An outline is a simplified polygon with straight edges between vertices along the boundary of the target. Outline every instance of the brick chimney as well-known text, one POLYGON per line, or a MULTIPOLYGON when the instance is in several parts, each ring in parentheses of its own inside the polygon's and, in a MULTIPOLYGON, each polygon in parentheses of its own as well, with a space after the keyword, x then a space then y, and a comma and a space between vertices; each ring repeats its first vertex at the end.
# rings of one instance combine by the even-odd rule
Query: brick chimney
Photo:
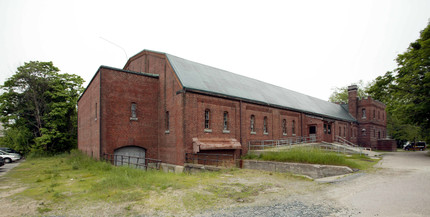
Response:
POLYGON ((358 99, 357 97, 358 93, 358 89, 357 85, 352 85, 348 87, 348 105, 349 113, 355 118, 357 118, 357 107, 358 99))

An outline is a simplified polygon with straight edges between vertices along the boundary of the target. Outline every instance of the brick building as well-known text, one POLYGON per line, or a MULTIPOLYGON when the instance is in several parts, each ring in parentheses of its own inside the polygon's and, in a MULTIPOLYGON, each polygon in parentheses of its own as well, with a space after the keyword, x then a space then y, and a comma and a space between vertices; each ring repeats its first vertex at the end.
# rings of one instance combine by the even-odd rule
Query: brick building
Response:
POLYGON ((386 137, 386 120, 385 105, 370 98, 357 99, 357 86, 349 86, 349 104, 335 104, 253 79, 163 53, 145 50, 129 59, 123 69, 101 66, 78 101, 78 148, 91 156, 98 158, 104 153, 115 154, 139 153, 140 156, 159 159, 168 164, 183 165, 186 153, 232 153, 237 156, 247 153, 248 142, 254 140, 278 140, 302 137, 314 137, 319 141, 333 142, 338 136, 359 145, 373 147, 377 145, 379 139, 386 137))

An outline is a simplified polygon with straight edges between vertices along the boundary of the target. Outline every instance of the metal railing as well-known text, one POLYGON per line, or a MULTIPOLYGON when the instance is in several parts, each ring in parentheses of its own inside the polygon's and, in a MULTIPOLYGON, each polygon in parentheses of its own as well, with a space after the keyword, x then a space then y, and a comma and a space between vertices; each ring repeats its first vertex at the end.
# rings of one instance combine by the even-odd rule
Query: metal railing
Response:
POLYGON ((253 140, 248 142, 248 151, 255 150, 263 150, 271 148, 279 147, 290 146, 298 144, 314 143, 318 141, 318 138, 315 134, 314 136, 304 137, 293 137, 280 140, 253 140))
POLYGON ((336 142, 344 146, 360 149, 359 150, 360 155, 361 155, 363 150, 367 150, 366 148, 359 146, 351 142, 346 139, 339 136, 336 136, 335 138, 335 142, 336 142))
POLYGON ((344 138, 339 136, 335 136, 335 142, 337 142, 343 145, 349 146, 352 147, 359 147, 359 146, 349 141, 344 138))
POLYGON ((236 163, 234 154, 219 154, 199 153, 186 153, 185 156, 185 163, 202 164, 202 165, 221 166, 228 167, 235 166, 236 163))
POLYGON ((104 153, 103 155, 103 159, 107 162, 109 162, 113 165, 118 166, 122 166, 126 165, 127 166, 146 170, 149 169, 154 169, 159 170, 162 161, 157 159, 138 157, 134 156, 120 155, 108 154, 104 153))

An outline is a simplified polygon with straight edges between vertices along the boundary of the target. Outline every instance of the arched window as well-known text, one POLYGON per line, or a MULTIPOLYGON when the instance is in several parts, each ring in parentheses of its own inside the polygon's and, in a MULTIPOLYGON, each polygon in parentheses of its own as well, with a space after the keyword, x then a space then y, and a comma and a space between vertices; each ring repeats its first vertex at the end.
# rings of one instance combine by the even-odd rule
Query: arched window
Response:
POLYGON ((229 117, 228 118, 228 113, 229 112, 225 111, 223 117, 223 130, 228 130, 229 128, 228 119, 229 117))
POLYGON ((263 130, 264 134, 268 134, 267 120, 268 122, 266 115, 263 120, 263 130))
POLYGON ((210 129, 210 111, 211 110, 207 109, 205 111, 205 124, 204 122, 205 126, 205 129, 210 129))
POLYGON ((251 115, 250 120, 250 127, 251 133, 255 133, 255 116, 253 115, 251 115))
POLYGON ((295 135, 295 120, 293 120, 292 123, 292 134, 295 135))
POLYGON ((287 123, 286 119, 283 119, 282 122, 282 129, 283 135, 287 135, 287 123))

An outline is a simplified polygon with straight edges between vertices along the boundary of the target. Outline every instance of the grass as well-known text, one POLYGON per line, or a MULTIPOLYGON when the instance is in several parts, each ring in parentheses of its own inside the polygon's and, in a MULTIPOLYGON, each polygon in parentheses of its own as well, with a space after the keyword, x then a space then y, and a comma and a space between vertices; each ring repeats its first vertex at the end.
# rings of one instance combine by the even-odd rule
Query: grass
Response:
POLYGON ((317 148, 301 147, 297 147, 289 150, 276 152, 265 152, 260 155, 250 154, 246 155, 243 159, 252 159, 269 161, 288 162, 304 163, 317 164, 334 165, 347 166, 351 168, 362 169, 367 169, 371 167, 379 161, 379 160, 370 159, 370 158, 364 155, 346 155, 332 152, 328 152, 317 148))
MULTIPOLYGON (((301 180, 290 175, 275 177, 264 172, 233 169, 216 172, 204 172, 196 174, 179 174, 156 171, 146 171, 125 167, 115 167, 107 163, 95 160, 77 151, 72 151, 72 153, 49 157, 39 157, 29 158, 7 174, 0 185, 1 192, 11 186, 23 187, 22 190, 7 196, 11 200, 26 203, 30 200, 35 201, 34 213, 29 215, 57 215, 91 206, 91 204, 113 204, 122 208, 115 215, 135 215, 149 212, 149 215, 166 210, 173 215, 180 210, 187 212, 192 212, 208 208, 214 208, 235 203, 252 202, 259 192, 272 187, 269 181, 274 178, 283 180, 282 183, 301 180), (236 180, 253 180, 260 179, 265 180, 257 183, 243 183, 236 180)), ((83 211, 82 213, 74 213, 71 215, 92 215, 83 211)), ((109 207, 105 209, 114 209, 109 207)))

